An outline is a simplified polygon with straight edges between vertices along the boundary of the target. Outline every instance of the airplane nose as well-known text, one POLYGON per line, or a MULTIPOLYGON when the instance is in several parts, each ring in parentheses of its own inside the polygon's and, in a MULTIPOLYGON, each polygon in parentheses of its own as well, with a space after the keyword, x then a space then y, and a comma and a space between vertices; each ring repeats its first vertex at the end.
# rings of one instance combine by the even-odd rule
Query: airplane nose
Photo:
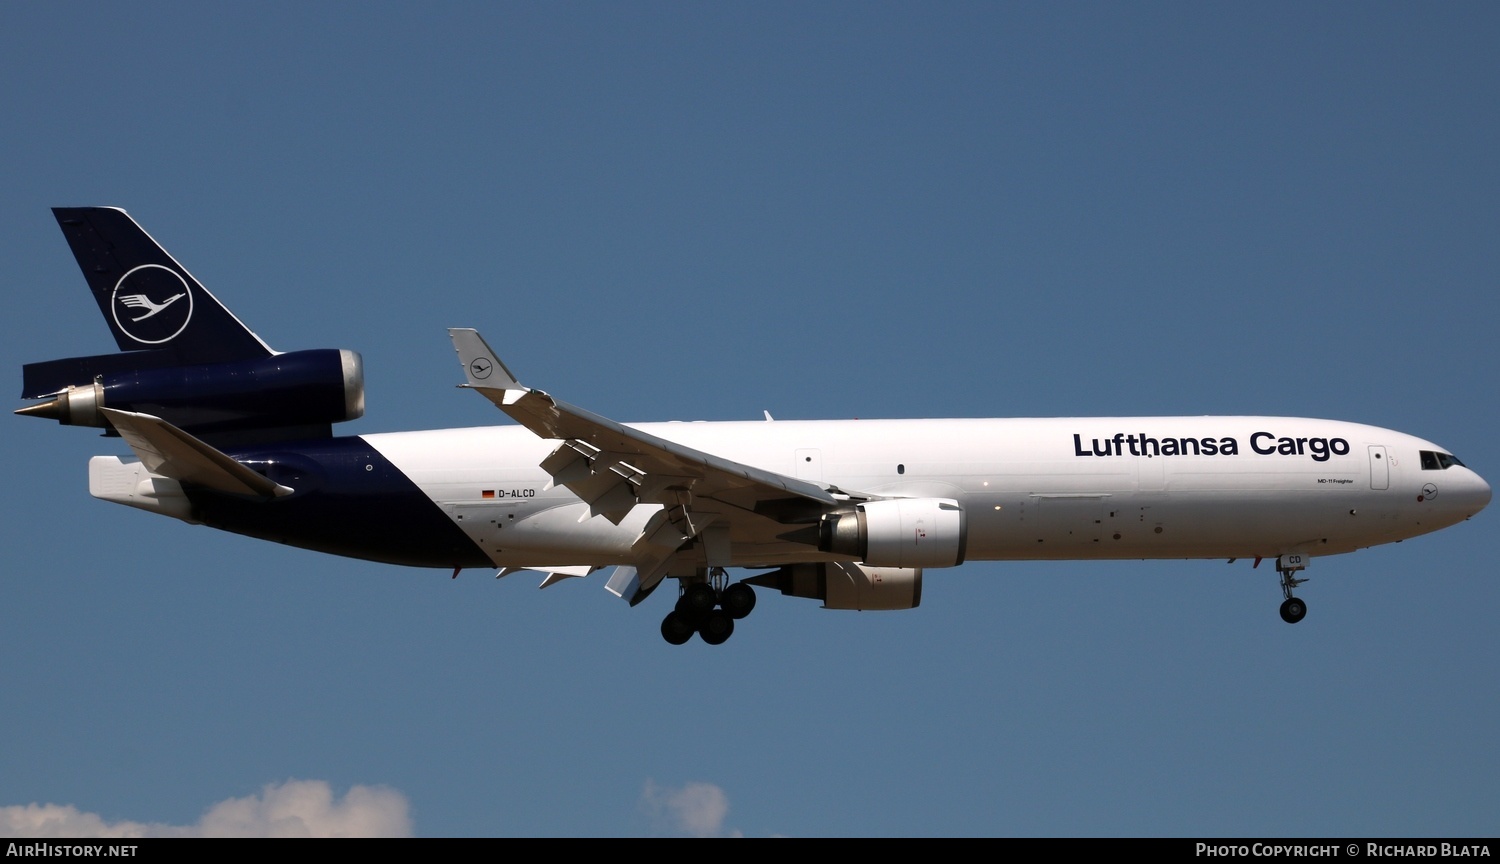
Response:
POLYGON ((1490 485, 1476 473, 1469 471, 1473 482, 1465 483, 1458 492, 1458 498, 1468 517, 1476 514, 1483 509, 1491 502, 1492 492, 1490 485))

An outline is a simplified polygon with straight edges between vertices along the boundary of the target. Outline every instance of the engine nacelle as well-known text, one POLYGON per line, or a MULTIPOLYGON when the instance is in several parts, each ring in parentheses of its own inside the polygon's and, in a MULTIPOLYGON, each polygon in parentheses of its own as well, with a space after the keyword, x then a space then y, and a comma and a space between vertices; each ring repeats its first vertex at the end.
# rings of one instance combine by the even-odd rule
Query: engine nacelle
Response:
POLYGON ((822 551, 854 557, 872 567, 912 568, 957 566, 962 563, 966 554, 967 534, 966 513, 956 500, 949 499, 923 498, 872 501, 857 505, 854 511, 825 516, 820 526, 819 547, 822 551))
MULTIPOLYGON (((276 428, 321 426, 361 417, 364 412, 364 388, 362 360, 353 350, 315 349, 232 363, 118 369, 95 374, 89 383, 73 384, 55 392, 51 401, 31 406, 17 412, 59 420, 61 424, 104 427, 109 425, 98 409, 104 407, 154 415, 196 435, 276 428)), ((70 363, 82 369, 94 358, 39 364, 38 378, 70 363)))
POLYGON ((868 566, 846 562, 794 564, 744 580, 750 584, 779 590, 785 595, 823 600, 824 608, 856 610, 887 610, 910 609, 918 606, 921 598, 922 570, 868 566))

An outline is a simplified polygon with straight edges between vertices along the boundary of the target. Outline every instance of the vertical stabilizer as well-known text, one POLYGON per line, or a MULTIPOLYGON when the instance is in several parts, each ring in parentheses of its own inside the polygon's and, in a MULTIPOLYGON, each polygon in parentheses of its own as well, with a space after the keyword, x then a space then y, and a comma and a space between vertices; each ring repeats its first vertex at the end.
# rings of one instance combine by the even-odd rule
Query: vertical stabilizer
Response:
POLYGON ((276 353, 232 314, 125 212, 119 208, 88 207, 84 208, 57 208, 53 211, 107 323, 121 351, 156 351, 168 355, 173 365, 216 363, 260 359, 276 353))

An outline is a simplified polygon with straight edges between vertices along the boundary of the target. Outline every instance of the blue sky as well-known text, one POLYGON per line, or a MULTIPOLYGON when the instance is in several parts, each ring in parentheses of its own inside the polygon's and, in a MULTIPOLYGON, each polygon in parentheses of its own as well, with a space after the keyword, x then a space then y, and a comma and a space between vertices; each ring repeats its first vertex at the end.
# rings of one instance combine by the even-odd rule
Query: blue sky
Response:
MULTIPOLYGON (((1175 414, 1286 414, 1371 422, 1437 441, 1495 482, 1500 182, 1500 13, 1493 4, 895 3, 102 3, 10 5, 0 35, 4 265, 10 301, 0 352, 19 392, 20 364, 113 349, 49 206, 122 206, 275 349, 353 348, 365 357, 369 409, 345 434, 502 422, 488 402, 464 391, 445 328, 478 327, 525 382, 617 420, 1175 414)), ((89 498, 86 459, 124 449, 90 431, 17 417, 4 424, 10 464, 0 583, 0 830, 34 830, 49 815, 75 833, 258 831, 288 811, 318 828, 447 836, 1495 836, 1500 820, 1494 512, 1422 539, 1313 562, 1304 623, 1282 623, 1275 572, 1222 562, 973 563, 927 575, 921 608, 901 613, 828 612, 813 601, 767 596, 726 646, 666 646, 656 631, 666 600, 628 609, 591 576, 538 592, 530 573, 497 580, 342 560, 189 526, 89 498)))

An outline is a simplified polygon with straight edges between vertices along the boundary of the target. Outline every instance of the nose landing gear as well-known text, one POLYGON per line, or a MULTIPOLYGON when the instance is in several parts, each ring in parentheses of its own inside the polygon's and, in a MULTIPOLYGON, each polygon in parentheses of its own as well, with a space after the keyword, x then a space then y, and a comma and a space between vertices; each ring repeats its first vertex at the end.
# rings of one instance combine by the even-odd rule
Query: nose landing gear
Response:
POLYGON ((1308 578, 1297 578, 1293 575, 1307 566, 1308 557, 1300 554, 1281 555, 1277 560, 1276 568, 1281 578, 1281 585, 1285 599, 1280 608, 1280 614, 1285 623, 1294 624, 1304 619, 1307 609, 1305 602, 1293 596, 1293 589, 1306 582, 1308 578))
POLYGON ((1289 597, 1281 604, 1280 613, 1283 620, 1288 623, 1297 623, 1306 615, 1306 604, 1301 600, 1295 597, 1289 597))

